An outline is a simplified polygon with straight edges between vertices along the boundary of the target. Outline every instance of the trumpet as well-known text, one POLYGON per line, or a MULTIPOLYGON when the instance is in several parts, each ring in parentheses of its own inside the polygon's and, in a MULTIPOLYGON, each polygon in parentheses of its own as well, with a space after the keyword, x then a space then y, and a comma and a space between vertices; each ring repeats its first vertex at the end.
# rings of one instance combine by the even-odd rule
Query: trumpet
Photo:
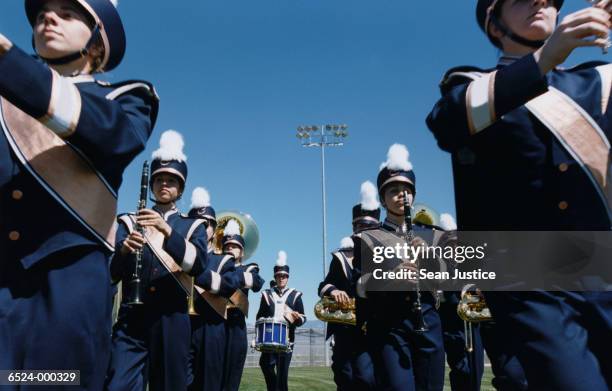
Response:
MULTIPOLYGON (((422 306, 419 273, 416 273, 416 300, 413 309, 417 317, 417 323, 414 330, 418 333, 423 333, 427 331, 428 327, 425 321, 422 306)), ((410 246, 414 238, 414 235, 412 227, 412 223, 411 208, 408 199, 408 192, 405 190, 403 199, 404 207, 404 223, 403 227, 405 238, 410 246)))
POLYGON ((336 323, 355 326, 356 324, 356 314, 355 299, 351 298, 348 304, 342 304, 338 303, 332 298, 325 296, 315 304, 314 311, 315 315, 319 320, 331 323, 336 323))
POLYGON ((191 290, 191 292, 188 298, 188 314, 191 316, 195 316, 199 315, 199 314, 195 308, 195 297, 194 295, 196 294, 195 289, 195 279, 196 278, 192 277, 191 290))
POLYGON ((464 322, 466 352, 473 352, 473 335, 472 324, 494 320, 484 298, 480 292, 476 288, 474 284, 469 284, 462 288, 460 301, 457 307, 457 314, 464 322))

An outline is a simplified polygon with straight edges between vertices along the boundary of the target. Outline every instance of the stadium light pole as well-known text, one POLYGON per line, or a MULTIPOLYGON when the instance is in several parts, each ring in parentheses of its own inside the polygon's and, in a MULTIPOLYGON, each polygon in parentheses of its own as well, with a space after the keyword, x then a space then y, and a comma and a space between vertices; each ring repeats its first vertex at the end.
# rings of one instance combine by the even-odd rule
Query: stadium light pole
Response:
MULTIPOLYGON (((296 135, 302 146, 306 148, 318 147, 321 151, 321 180, 322 202, 322 255, 323 277, 325 279, 326 272, 327 240, 326 194, 325 157, 325 149, 328 147, 340 147, 344 145, 344 141, 348 136, 348 126, 345 124, 340 125, 336 124, 327 124, 320 126, 316 125, 306 126, 298 126, 296 135)), ((327 323, 325 323, 324 332, 324 344, 325 364, 329 367, 329 350, 326 345, 325 341, 325 337, 327 333, 327 323)))
POLYGON ((326 194, 325 157, 325 149, 328 147, 340 147, 344 145, 344 141, 348 136, 348 126, 345 124, 340 125, 336 124, 328 124, 320 126, 316 125, 308 126, 298 126, 296 136, 303 147, 308 148, 316 147, 321 149, 321 180, 322 202, 322 225, 323 231, 322 235, 323 243, 322 254, 323 278, 326 274, 327 238, 326 194))

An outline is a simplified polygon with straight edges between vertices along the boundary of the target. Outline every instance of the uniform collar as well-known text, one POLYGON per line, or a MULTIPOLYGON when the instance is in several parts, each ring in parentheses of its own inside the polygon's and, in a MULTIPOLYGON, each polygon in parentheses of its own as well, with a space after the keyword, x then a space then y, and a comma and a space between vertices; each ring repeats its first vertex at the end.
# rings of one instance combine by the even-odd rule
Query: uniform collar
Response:
POLYGON ((285 288, 281 290, 280 288, 276 287, 274 289, 279 296, 283 296, 287 291, 289 289, 287 285, 285 288))
POLYGON ((397 224, 386 218, 383 223, 382 227, 387 230, 392 231, 398 233, 402 232, 402 226, 397 224))
POLYGON ((498 67, 511 65, 513 63, 521 58, 520 56, 516 56, 507 54, 504 54, 503 56, 499 58, 498 63, 498 67))
POLYGON ((178 209, 175 207, 174 207, 166 212, 164 213, 159 210, 155 207, 152 209, 159 213, 163 217, 166 222, 170 216, 174 214, 178 213, 178 209))
POLYGON ((93 75, 82 74, 80 75, 73 76, 69 78, 72 83, 78 83, 95 82, 93 75))

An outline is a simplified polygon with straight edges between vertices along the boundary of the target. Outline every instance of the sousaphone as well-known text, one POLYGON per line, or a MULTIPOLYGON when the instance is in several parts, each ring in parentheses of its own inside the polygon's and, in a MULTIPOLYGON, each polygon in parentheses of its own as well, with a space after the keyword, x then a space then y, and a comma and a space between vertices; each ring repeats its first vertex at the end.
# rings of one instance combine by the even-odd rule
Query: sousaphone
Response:
POLYGON ((248 214, 242 212, 232 211, 224 211, 217 214, 217 226, 214 233, 213 246, 215 253, 220 254, 222 253, 222 244, 223 232, 229 220, 233 219, 237 221, 240 228, 240 233, 244 240, 245 244, 244 249, 243 262, 251 257, 255 252, 258 246, 259 240, 259 230, 253 218, 248 214))

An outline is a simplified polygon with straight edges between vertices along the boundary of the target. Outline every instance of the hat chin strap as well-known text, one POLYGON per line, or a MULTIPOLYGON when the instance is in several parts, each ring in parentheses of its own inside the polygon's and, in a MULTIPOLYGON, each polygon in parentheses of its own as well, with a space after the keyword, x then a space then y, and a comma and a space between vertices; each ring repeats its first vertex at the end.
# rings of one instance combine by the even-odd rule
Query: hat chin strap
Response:
POLYGON ((87 56, 91 47, 97 38, 100 32, 100 28, 97 23, 92 31, 92 34, 85 47, 79 51, 62 57, 56 58, 47 58, 39 55, 37 56, 47 63, 51 65, 62 65, 70 63, 76 60, 87 56))
POLYGON ((494 24, 504 35, 508 37, 515 42, 525 46, 537 49, 544 45, 545 41, 541 40, 530 40, 519 35, 513 32, 507 27, 500 22, 495 16, 491 16, 490 22, 494 24))

